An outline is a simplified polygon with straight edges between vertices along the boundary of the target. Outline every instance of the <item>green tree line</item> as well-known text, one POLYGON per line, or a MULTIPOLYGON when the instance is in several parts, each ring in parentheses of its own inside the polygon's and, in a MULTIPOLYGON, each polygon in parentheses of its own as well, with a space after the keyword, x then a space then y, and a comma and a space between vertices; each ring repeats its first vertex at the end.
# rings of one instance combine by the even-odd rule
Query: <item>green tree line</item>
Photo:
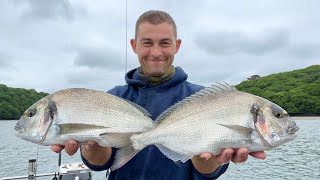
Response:
POLYGON ((13 88, 5 86, 7 85, 0 84, 0 120, 3 119, 19 119, 20 117, 24 112, 24 111, 37 101, 48 94, 43 92, 39 92, 39 93, 33 89, 13 88))
POLYGON ((320 113, 320 65, 314 65, 303 69, 295 70, 293 71, 280 73, 276 74, 272 74, 267 76, 252 80, 252 78, 248 78, 248 80, 242 82, 236 86, 237 89, 243 91, 263 97, 279 105, 285 109, 289 113, 300 113, 307 114, 320 113))

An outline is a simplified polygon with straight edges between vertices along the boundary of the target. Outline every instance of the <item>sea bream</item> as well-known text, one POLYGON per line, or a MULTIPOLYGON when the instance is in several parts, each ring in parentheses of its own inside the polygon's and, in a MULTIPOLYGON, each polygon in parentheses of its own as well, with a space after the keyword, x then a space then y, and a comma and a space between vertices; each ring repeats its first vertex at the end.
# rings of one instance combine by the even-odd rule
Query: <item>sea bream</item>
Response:
POLYGON ((101 146, 115 147, 119 148, 130 144, 130 138, 132 134, 144 132, 154 128, 154 123, 149 116, 148 112, 141 107, 131 102, 104 92, 95 90, 79 88, 71 88, 58 91, 41 99, 26 110, 17 123, 14 128, 17 136, 27 141, 43 145, 48 145, 57 144, 64 145, 68 140, 73 139, 82 142, 86 142, 90 140, 96 141, 101 146))
MULTIPOLYGON (((190 96, 174 105, 159 116, 156 120, 157 126, 150 131, 139 134, 133 135, 131 139, 133 146, 136 150, 140 150, 149 145, 155 144, 161 152, 174 161, 178 161, 185 162, 189 159, 204 152, 208 152, 218 156, 224 148, 235 148, 246 147, 250 152, 267 150, 278 146, 294 139, 299 128, 286 111, 276 104, 265 99, 248 93, 239 91, 235 88, 224 84, 206 88, 190 96)), ((118 158, 123 158, 119 155, 118 158)))

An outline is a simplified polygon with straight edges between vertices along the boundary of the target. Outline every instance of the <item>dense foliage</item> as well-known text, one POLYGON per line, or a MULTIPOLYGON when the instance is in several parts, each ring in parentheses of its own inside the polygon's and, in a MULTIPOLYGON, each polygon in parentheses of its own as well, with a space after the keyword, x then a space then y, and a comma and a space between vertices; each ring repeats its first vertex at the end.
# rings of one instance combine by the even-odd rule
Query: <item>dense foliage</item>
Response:
POLYGON ((320 113, 320 65, 313 65, 308 68, 275 74, 270 75, 253 80, 248 80, 243 82, 236 86, 237 89, 257 95, 265 98, 276 103, 288 111, 288 113, 320 113))
POLYGON ((0 119, 19 119, 23 112, 34 103, 43 97, 47 95, 47 93, 40 92, 40 93, 36 92, 34 89, 26 90, 28 89, 16 88, 12 88, 5 86, 7 85, 0 84, 0 119))

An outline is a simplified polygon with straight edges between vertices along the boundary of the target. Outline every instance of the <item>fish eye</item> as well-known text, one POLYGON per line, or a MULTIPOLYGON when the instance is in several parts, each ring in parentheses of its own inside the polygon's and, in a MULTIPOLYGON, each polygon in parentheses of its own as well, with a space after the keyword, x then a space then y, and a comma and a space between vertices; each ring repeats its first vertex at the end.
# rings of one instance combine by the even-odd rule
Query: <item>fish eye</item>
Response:
POLYGON ((33 117, 36 113, 36 109, 32 109, 26 113, 26 116, 31 117, 33 117))
POLYGON ((280 112, 276 112, 278 113, 275 113, 275 117, 280 118, 284 117, 283 116, 280 112))

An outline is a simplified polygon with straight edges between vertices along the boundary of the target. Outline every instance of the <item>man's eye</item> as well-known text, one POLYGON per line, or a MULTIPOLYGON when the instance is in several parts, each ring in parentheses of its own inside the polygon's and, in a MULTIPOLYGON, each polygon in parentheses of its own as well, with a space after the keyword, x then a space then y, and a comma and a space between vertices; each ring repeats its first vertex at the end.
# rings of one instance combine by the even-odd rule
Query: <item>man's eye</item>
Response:
POLYGON ((142 44, 147 45, 151 45, 153 43, 149 42, 145 42, 142 44))
POLYGON ((168 42, 162 42, 161 45, 166 47, 172 45, 168 42))

